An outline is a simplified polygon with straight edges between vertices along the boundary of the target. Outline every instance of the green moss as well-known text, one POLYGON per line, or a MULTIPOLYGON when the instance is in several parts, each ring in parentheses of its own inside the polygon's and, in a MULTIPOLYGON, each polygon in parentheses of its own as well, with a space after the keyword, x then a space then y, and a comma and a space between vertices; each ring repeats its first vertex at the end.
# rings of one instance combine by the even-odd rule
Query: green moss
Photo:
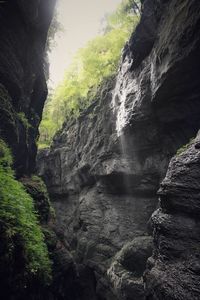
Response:
POLYGON ((45 223, 46 224, 51 218, 51 220, 55 219, 55 215, 54 210, 51 206, 49 199, 49 197, 46 186, 42 179, 35 175, 30 176, 32 177, 25 177, 20 180, 23 184, 25 187, 27 192, 30 194, 34 201, 35 208, 38 214, 40 222, 43 224, 45 223))
POLYGON ((45 143, 42 143, 38 142, 37 146, 39 147, 37 148, 41 150, 42 149, 50 148, 50 142, 49 144, 45 143))
POLYGON ((19 248, 19 242, 20 244, 21 253, 25 262, 25 266, 23 272, 23 276, 29 277, 34 277, 38 279, 42 282, 48 283, 51 278, 51 266, 46 245, 44 241, 44 236, 38 221, 38 217, 35 211, 33 201, 29 194, 25 190, 23 184, 16 180, 11 167, 12 161, 12 156, 10 151, 4 142, 0 139, 0 210, 1 234, 7 241, 3 240, 7 246, 4 251, 5 251, 4 255, 9 259, 8 264, 13 262, 13 258, 16 254, 16 248, 19 248))
POLYGON ((55 221, 56 217, 56 213, 54 208, 50 205, 50 216, 53 221, 55 221))
POLYGON ((16 114, 13 108, 11 103, 11 99, 8 92, 5 87, 1 84, 0 85, 0 123, 1 121, 3 125, 5 123, 7 124, 15 129, 16 129, 16 114))
POLYGON ((9 149, 4 141, 0 139, 0 166, 6 168, 12 167, 11 166, 13 162, 13 161, 10 149, 9 149))
POLYGON ((189 148, 189 147, 192 143, 194 139, 195 138, 191 138, 189 142, 190 143, 188 143, 184 145, 180 148, 177 150, 176 154, 177 156, 181 154, 189 148))
POLYGON ((26 129, 30 128, 31 126, 27 118, 26 117, 24 112, 20 112, 18 113, 17 114, 18 118, 22 124, 23 124, 26 129))
POLYGON ((47 245, 51 256, 53 256, 54 248, 55 250, 58 239, 54 231, 48 227, 43 227, 43 232, 45 237, 46 243, 47 245))
POLYGON ((31 178, 32 181, 40 192, 45 194, 46 196, 47 194, 47 189, 45 184, 41 177, 40 177, 36 175, 32 175, 31 178))

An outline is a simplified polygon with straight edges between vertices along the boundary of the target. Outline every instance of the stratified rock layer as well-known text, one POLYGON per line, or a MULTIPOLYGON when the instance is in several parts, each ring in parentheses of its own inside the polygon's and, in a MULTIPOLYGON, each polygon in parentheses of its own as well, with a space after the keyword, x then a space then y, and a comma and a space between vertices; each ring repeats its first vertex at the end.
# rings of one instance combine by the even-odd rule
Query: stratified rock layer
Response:
POLYGON ((113 79, 100 91, 99 98, 78 121, 65 128, 62 133, 55 139, 55 143, 50 152, 42 151, 38 157, 38 163, 40 167, 40 174, 44 174, 58 218, 57 226, 63 230, 65 238, 76 260, 77 266, 89 266, 95 275, 97 283, 93 288, 101 295, 107 299, 114 297, 108 282, 106 273, 114 256, 126 243, 139 236, 147 235, 147 224, 157 202, 155 195, 158 185, 156 171, 153 179, 148 173, 146 181, 141 176, 141 165, 137 162, 138 170, 131 168, 136 163, 133 157, 127 153, 122 153, 122 148, 121 140, 117 137, 113 112, 110 107, 112 98, 113 79), (141 190, 143 185, 146 191, 141 190))
POLYGON ((152 219, 154 230, 154 236, 155 248, 154 255, 148 260, 148 269, 145 276, 148 299, 166 299, 187 300, 192 299, 197 300, 200 296, 200 256, 199 251, 200 239, 199 220, 200 206, 199 202, 200 182, 199 180, 200 176, 200 135, 198 134, 197 138, 192 142, 184 152, 174 157, 171 161, 165 178, 162 183, 159 191, 160 199, 160 208, 153 214, 152 219))
MULTIPOLYGON (((200 62, 199 58, 200 34, 200 3, 196 0, 165 0, 160 1, 146 0, 143 4, 143 12, 140 23, 124 50, 116 82, 112 80, 102 87, 92 105, 75 121, 63 126, 61 133, 57 134, 51 149, 40 153, 38 157, 38 167, 48 186, 58 217, 58 227, 63 231, 66 243, 76 261, 77 268, 89 267, 95 278, 93 285, 95 293, 87 299, 116 300, 150 299, 190 299, 192 284, 196 288, 197 276, 190 273, 188 265, 180 265, 181 273, 175 265, 175 259, 171 260, 172 266, 168 268, 166 262, 162 260, 162 267, 159 260, 163 250, 159 242, 163 233, 159 229, 159 222, 166 222, 168 235, 173 236, 174 232, 182 233, 187 241, 185 245, 189 243, 190 237, 186 237, 185 233, 194 226, 192 219, 185 223, 184 208, 188 214, 197 210, 192 197, 188 201, 175 197, 173 207, 170 200, 165 206, 172 208, 168 212, 170 223, 164 214, 163 207, 153 217, 156 248, 154 256, 154 267, 145 276, 146 290, 144 294, 142 276, 150 247, 140 244, 142 240, 148 241, 151 230, 150 216, 158 204, 157 193, 160 183, 164 177, 170 160, 177 150, 195 136, 200 126, 200 89, 199 78, 200 62), (128 267, 118 258, 130 248, 133 258, 138 255, 140 264, 139 270, 129 269, 132 259, 128 259, 128 267), (184 267, 183 286, 179 297, 171 291, 179 288, 184 267), (171 276, 170 287, 165 289, 165 279, 171 276), (178 219, 171 221, 178 212, 178 219), (180 212, 174 208, 181 208, 180 212)), ((163 240, 169 255, 173 255, 172 238, 163 240)), ((177 236, 180 248, 184 242, 177 236)), ((197 227, 191 239, 195 239, 197 227)), ((193 295, 200 295, 198 289, 193 295)))

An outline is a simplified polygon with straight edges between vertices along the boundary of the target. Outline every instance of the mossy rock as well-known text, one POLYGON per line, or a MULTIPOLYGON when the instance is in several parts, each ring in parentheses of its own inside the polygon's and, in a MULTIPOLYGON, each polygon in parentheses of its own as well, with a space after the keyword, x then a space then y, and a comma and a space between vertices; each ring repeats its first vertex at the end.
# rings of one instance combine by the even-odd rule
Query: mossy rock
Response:
POLYGON ((141 236, 143 237, 139 237, 135 238, 132 242, 127 243, 117 255, 116 254, 115 260, 117 260, 125 269, 134 273, 136 277, 141 277, 146 268, 146 262, 148 258, 152 255, 152 250, 153 246, 152 237, 148 236, 141 236))
POLYGON ((46 186, 42 179, 39 177, 34 175, 30 177, 24 177, 19 180, 23 183, 24 187, 25 185, 26 190, 32 197, 34 201, 35 208, 39 216, 40 221, 42 224, 47 223, 50 219, 54 219, 55 216, 54 209, 51 207, 47 190, 46 186))
POLYGON ((184 145, 180 148, 177 150, 176 154, 177 156, 181 154, 187 150, 192 144, 194 142, 194 138, 191 138, 189 142, 190 143, 188 143, 184 145))
POLYGON ((11 155, 11 150, 9 149, 4 141, 0 139, 0 165, 5 168, 11 167, 11 166, 13 162, 12 153, 11 155))
POLYGON ((39 282, 44 285, 49 283, 51 279, 51 265, 45 240, 41 227, 39 224, 38 217, 34 207, 33 200, 29 194, 25 190, 23 184, 15 179, 14 172, 11 167, 12 165, 12 157, 11 152, 4 141, 0 140, 0 223, 0 285, 6 285, 8 289, 14 290, 26 287, 31 282, 34 280, 39 282))
POLYGON ((17 118, 16 113, 12 105, 11 99, 9 94, 5 88, 1 83, 0 86, 0 125, 1 123, 0 130, 0 137, 1 135, 4 139, 6 138, 7 140, 12 139, 13 143, 17 141, 18 137, 17 122, 17 118))

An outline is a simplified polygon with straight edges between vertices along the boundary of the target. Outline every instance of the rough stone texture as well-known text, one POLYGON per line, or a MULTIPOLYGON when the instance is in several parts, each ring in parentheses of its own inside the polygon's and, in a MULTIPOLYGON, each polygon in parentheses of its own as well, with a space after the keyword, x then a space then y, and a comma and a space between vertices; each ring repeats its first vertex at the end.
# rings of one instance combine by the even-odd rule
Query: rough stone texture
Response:
MULTIPOLYGON (((110 265, 112 259, 119 250, 129 241, 136 237, 145 235, 147 231, 147 224, 157 202, 155 195, 158 185, 156 171, 153 179, 148 172, 146 179, 141 178, 141 165, 130 155, 126 153, 122 154, 120 141, 117 137, 112 108, 108 109, 112 99, 113 79, 101 90, 99 99, 80 117, 78 121, 65 127, 61 135, 56 136, 54 145, 50 152, 42 151, 38 157, 38 163, 40 167, 40 175, 44 175, 58 219, 58 227, 63 230, 66 242, 78 265, 89 266, 95 274, 97 294, 104 299, 114 299, 113 291, 109 287, 106 272, 110 265), (139 170, 134 170, 131 166, 136 166, 136 162, 139 170)), ((148 168, 147 164, 143 169, 148 168)))
POLYGON ((44 71, 44 53, 47 35, 53 11, 55 0, 31 0, 27 1, 23 0, 9 1, 7 0, 0 3, 0 77, 0 135, 9 145, 12 148, 15 159, 15 168, 19 176, 23 174, 32 172, 35 166, 36 146, 36 141, 38 134, 38 128, 44 103, 47 93, 47 89, 44 71))
MULTIPOLYGON (((139 287, 135 285, 135 293, 132 288, 136 282, 135 275, 130 273, 126 279, 134 284, 130 287, 123 282, 123 275, 127 276, 126 270, 117 264, 115 256, 127 243, 146 236, 151 230, 149 219, 157 204, 157 191, 160 183, 164 177, 170 160, 177 150, 195 136, 200 126, 200 107, 199 103, 200 91, 199 77, 200 63, 199 55, 200 37, 200 2, 196 0, 145 0, 143 4, 143 14, 139 25, 124 50, 118 76, 115 82, 108 82, 89 109, 75 122, 65 124, 61 132, 55 138, 51 149, 40 153, 38 157, 39 174, 45 178, 58 218, 58 226, 63 232, 66 243, 78 266, 88 266, 95 276, 94 287, 97 296, 90 299, 110 300, 134 299, 134 294, 141 292, 139 297, 145 297, 142 291, 142 274, 147 256, 143 257, 141 270, 137 278, 139 287), (118 279, 122 284, 118 284, 118 279)), ((197 285, 198 275, 198 262, 193 256, 188 260, 194 246, 198 248, 198 229, 196 221, 188 216, 197 213, 198 209, 196 189, 190 189, 184 199, 177 196, 169 201, 160 200, 163 206, 153 217, 156 247, 154 267, 145 277, 147 299, 192 299, 199 296, 197 285), (185 258, 180 260, 177 267, 175 261, 188 245, 189 252, 184 252, 185 258), (178 238, 177 247, 174 252, 173 244, 178 238), (197 271, 189 271, 189 263, 193 269, 197 271), (196 196, 188 198, 188 193, 196 196), (168 265, 164 258, 172 262, 168 265), (169 209, 166 216, 164 209, 169 209), (163 234, 159 224, 164 228, 163 234), (163 255, 166 248, 167 256, 163 255), (171 236, 166 238, 165 234, 171 236)), ((186 177, 188 184, 193 182, 193 178, 186 177)), ((133 242, 133 256, 136 256, 133 242)), ((149 264, 153 264, 150 258, 149 264)))
POLYGON ((159 191, 160 199, 160 208, 153 214, 152 219, 154 230, 154 238, 155 248, 154 255, 149 259, 148 266, 145 277, 148 299, 164 299, 187 300, 192 299, 197 300, 200 296, 200 257, 199 252, 200 238, 199 219, 200 207, 199 202, 200 180, 200 154, 199 150, 200 140, 200 133, 184 152, 174 157, 171 161, 165 178, 162 183, 159 191))
POLYGON ((113 288, 115 295, 122 300, 141 300, 145 299, 145 294, 143 284, 142 275, 146 268, 146 262, 148 258, 152 253, 153 244, 152 241, 152 237, 146 236, 136 238, 131 242, 127 243, 114 258, 114 262, 112 263, 110 268, 107 273, 111 284, 113 288))
MULTIPOLYGON (((80 295, 83 291, 78 279, 78 272, 72 256, 67 248, 63 235, 58 226, 56 225, 55 212, 50 204, 49 198, 45 184, 40 178, 36 176, 24 177, 20 179, 26 190, 32 197, 34 201, 35 208, 38 214, 41 227, 44 234, 49 253, 49 256, 52 262, 52 281, 50 285, 43 285, 37 281, 30 281, 28 286, 25 290, 23 286, 18 289, 14 289, 14 296, 10 290, 3 294, 6 299, 22 300, 30 296, 32 300, 44 299, 59 300, 80 300, 80 295)), ((0 288, 1 292, 5 291, 0 283, 0 288)), ((89 276, 89 273, 86 273, 88 278, 92 281, 89 276)), ((4 281, 8 281, 7 277, 4 281)), ((15 287, 15 284, 11 285, 15 287)))
MULTIPOLYGON (((17 284, 20 272, 24 265, 24 250, 16 246, 16 259, 10 263, 4 260, 0 271, 1 275, 0 290, 2 299, 11 300, 22 300, 28 298, 32 300, 45 300, 49 299, 54 300, 75 300, 84 299, 86 300, 94 298, 94 290, 95 280, 94 273, 89 267, 75 266, 73 258, 68 249, 68 245, 64 239, 61 231, 50 216, 50 204, 48 200, 47 194, 39 179, 33 178, 31 176, 35 168, 36 144, 38 133, 38 128, 44 104, 47 94, 44 57, 47 34, 56 0, 9 0, 5 1, 0 1, 0 138, 6 142, 12 150, 14 158, 14 168, 18 177, 31 195, 35 203, 36 209, 39 215, 39 219, 44 231, 50 255, 53 262, 53 284, 47 288, 32 280, 30 280, 28 287, 22 281, 19 288, 17 284), (11 278, 7 275, 12 274, 11 278)), ((3 235, 2 225, 0 227, 0 243, 3 248, 8 237, 3 235)))

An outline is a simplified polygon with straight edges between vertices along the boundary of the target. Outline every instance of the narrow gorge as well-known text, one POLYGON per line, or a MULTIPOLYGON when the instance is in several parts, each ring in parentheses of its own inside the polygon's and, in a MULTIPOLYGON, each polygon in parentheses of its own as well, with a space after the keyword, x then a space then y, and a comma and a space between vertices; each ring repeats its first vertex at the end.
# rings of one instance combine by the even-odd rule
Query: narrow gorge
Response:
MULTIPOLYGON (((0 204, 0 290, 3 299, 20 300, 29 298, 36 300, 200 300, 200 228, 199 224, 200 206, 200 24, 200 0, 142 0, 140 21, 123 49, 117 76, 111 76, 101 84, 91 104, 75 119, 64 123, 62 129, 56 133, 50 148, 37 151, 38 129, 47 95, 45 53, 45 46, 56 0, 0 1, 0 165, 3 171, 12 168, 5 159, 7 143, 13 154, 15 179, 25 186, 26 193, 31 195, 39 220, 39 226, 44 234, 43 242, 48 248, 52 271, 51 280, 47 283, 41 280, 41 270, 27 272, 26 261, 28 256, 21 240, 22 232, 14 227, 8 231, 1 213, 6 207, 0 204), (47 189, 40 178, 44 179, 47 189), (12 250, 8 247, 12 242, 12 250)), ((3 180, 0 184, 0 202, 5 194, 3 180)), ((13 222, 9 214, 9 225, 13 222)))

